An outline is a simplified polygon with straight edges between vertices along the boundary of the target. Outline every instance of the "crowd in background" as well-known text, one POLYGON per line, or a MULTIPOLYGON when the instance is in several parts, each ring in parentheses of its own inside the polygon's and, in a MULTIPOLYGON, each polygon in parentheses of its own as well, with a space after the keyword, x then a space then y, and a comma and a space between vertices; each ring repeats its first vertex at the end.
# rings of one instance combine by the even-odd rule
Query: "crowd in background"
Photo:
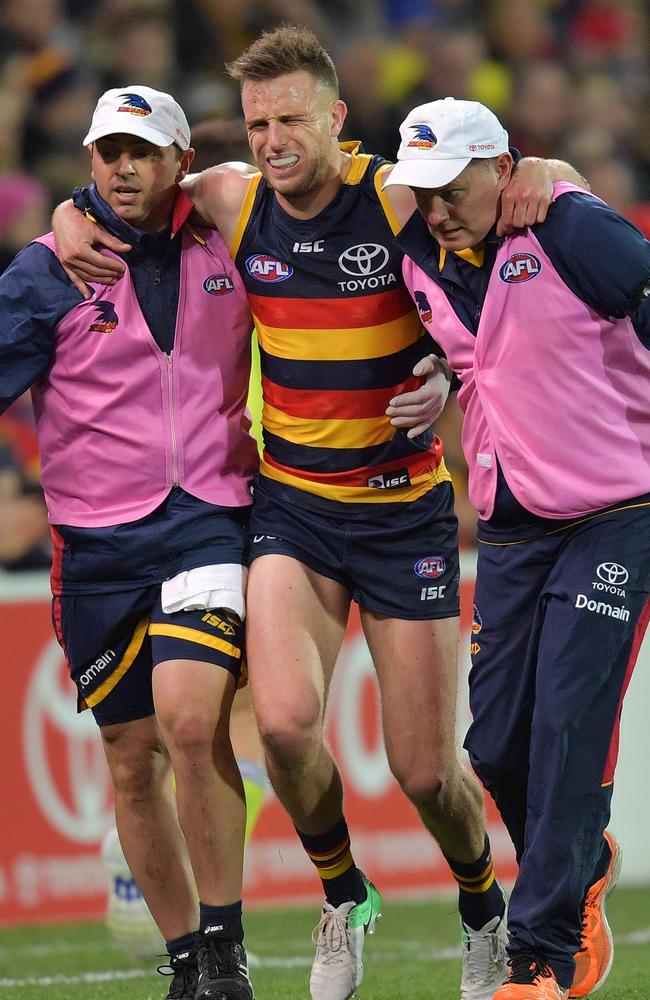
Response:
MULTIPOLYGON (((449 95, 482 101, 493 109, 508 128, 512 143, 524 154, 566 158, 588 178, 592 190, 650 235, 650 103, 648 99, 648 50, 650 14, 649 0, 246 0, 12 0, 0 0, 0 272, 29 239, 48 230, 51 208, 88 177, 88 157, 81 145, 98 96, 109 87, 140 83, 173 93, 188 113, 199 168, 226 159, 249 159, 237 89, 223 69, 260 31, 287 21, 312 27, 334 57, 349 114, 343 138, 363 138, 365 150, 395 158, 399 123, 412 106, 449 95)), ((0 420, 0 570, 42 568, 49 564, 47 521, 38 484, 38 459, 29 401, 22 398, 0 420)), ((473 518, 457 481, 463 540, 471 540, 473 518)), ((453 409, 447 416, 447 451, 452 467, 458 459, 453 409)))

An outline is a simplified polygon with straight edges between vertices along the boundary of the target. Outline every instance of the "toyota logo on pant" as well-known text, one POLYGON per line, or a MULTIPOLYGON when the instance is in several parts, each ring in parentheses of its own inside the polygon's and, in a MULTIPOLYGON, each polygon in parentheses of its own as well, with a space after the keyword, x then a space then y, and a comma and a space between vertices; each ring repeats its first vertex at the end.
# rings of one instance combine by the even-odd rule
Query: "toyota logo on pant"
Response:
POLYGON ((605 562, 597 565, 596 573, 600 580, 608 584, 620 587, 624 585, 629 580, 629 574, 626 568, 621 565, 614 562, 605 562))
POLYGON ((375 274, 382 270, 389 260, 389 252, 385 246, 373 243, 364 243, 347 248, 339 257, 338 262, 341 270, 354 277, 363 277, 375 274))

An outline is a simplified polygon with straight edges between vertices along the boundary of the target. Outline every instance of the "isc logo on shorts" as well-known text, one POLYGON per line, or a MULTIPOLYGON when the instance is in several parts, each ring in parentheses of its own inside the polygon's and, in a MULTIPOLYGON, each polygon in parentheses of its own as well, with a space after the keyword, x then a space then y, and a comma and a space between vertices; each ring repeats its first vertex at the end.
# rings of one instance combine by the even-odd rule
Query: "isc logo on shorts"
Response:
POLYGON ((400 469, 390 472, 380 473, 367 479, 367 484, 370 488, 377 489, 394 489, 410 485, 410 477, 407 469, 400 469))
POLYGON ((499 271, 499 275, 502 280, 507 283, 522 283, 530 280, 538 275, 541 271, 541 262, 535 255, 527 253, 516 253, 509 258, 501 267, 499 271))
POLYGON ((235 629, 232 623, 224 620, 217 615, 211 612, 208 612, 202 616, 201 620, 226 635, 231 636, 235 636, 235 629))

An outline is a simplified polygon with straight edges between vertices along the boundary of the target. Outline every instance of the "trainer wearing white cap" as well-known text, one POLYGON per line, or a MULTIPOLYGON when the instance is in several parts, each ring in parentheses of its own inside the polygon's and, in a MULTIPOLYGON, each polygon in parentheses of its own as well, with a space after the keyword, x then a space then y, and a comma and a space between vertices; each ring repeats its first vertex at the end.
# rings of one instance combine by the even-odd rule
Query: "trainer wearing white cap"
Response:
POLYGON ((169 952, 167 1000, 252 1000, 242 924, 242 880, 246 812, 243 783, 230 736, 231 705, 242 673, 248 516, 258 457, 246 410, 252 320, 244 287, 220 232, 189 219, 194 207, 180 187, 194 156, 187 119, 172 96, 138 84, 108 91, 99 100, 86 138, 93 183, 75 192, 75 204, 107 230, 112 245, 101 256, 121 259, 125 273, 114 285, 93 281, 91 298, 85 300, 56 259, 53 233, 44 234, 22 250, 0 279, 0 412, 29 387, 34 392, 43 483, 53 535, 53 621, 76 687, 79 709, 91 711, 99 727, 114 791, 116 824, 127 864, 117 871, 122 893, 140 891, 169 952), (174 799, 170 778, 172 768, 177 782, 174 799))
POLYGON ((184 111, 171 95, 142 85, 130 85, 123 88, 116 88, 106 91, 100 98, 95 109, 90 128, 82 144, 88 145, 103 137, 114 134, 129 134, 138 136, 157 146, 166 147, 174 143, 184 152, 190 147, 190 129, 184 111))
POLYGON ((494 157, 508 152, 508 134, 494 114, 485 106, 473 101, 459 100, 450 97, 419 106, 411 111, 400 127, 401 142, 398 154, 398 162, 393 168, 385 186, 401 184, 411 187, 436 188, 449 183, 474 159, 494 157))
POLYGON ((403 185, 412 188, 419 208, 427 222, 431 233, 445 250, 455 251, 479 244, 493 226, 498 215, 494 213, 502 191, 507 187, 512 173, 513 159, 508 146, 508 134, 494 114, 486 107, 476 102, 447 98, 413 108, 400 127, 401 140, 397 161, 384 186, 403 185), (439 193, 453 181, 457 187, 450 198, 442 198, 439 193), (490 185, 488 171, 496 171, 497 185, 490 185), (474 163, 482 169, 478 173, 471 168, 474 163), (489 187, 492 197, 485 198, 489 187))
POLYGON ((402 123, 398 162, 386 184, 409 185, 420 208, 400 233, 404 280, 427 327, 458 378, 463 448, 469 469, 469 498, 479 515, 477 536, 479 545, 469 681, 472 722, 464 742, 474 769, 496 802, 514 844, 519 868, 508 911, 509 974, 491 1000, 558 1000, 585 997, 602 986, 612 966, 613 944, 604 904, 618 877, 621 850, 607 828, 617 755, 622 702, 650 613, 650 426, 647 403, 650 380, 650 244, 634 226, 575 182, 556 182, 546 218, 500 238, 495 227, 517 152, 508 150, 508 136, 495 115, 480 103, 446 98, 415 108, 402 123), (622 583, 613 588, 607 575, 611 566, 622 583))

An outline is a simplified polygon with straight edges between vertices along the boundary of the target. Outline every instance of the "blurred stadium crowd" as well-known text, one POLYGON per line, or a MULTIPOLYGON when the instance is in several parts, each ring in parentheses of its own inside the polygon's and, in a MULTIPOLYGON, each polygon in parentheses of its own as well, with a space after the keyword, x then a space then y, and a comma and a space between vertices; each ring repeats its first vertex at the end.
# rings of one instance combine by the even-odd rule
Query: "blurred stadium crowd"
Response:
MULTIPOLYGON (((199 168, 224 160, 249 158, 236 88, 224 72, 224 63, 237 55, 260 31, 286 21, 312 26, 332 54, 339 70, 342 95, 350 110, 343 138, 363 138, 365 150, 395 157, 399 123, 412 106, 449 95, 483 101, 502 118, 521 153, 569 159, 589 180, 592 190, 650 235, 650 104, 648 100, 648 51, 650 11, 649 0, 246 0, 12 0, 0 0, 0 272, 29 239, 49 229, 50 209, 88 176, 88 156, 80 145, 99 94, 110 87, 139 82, 173 93, 189 115, 199 168)), ((38 479, 38 457, 28 398, 19 399, 0 420, 0 572, 49 566, 48 530, 38 479)), ((441 431, 451 467, 461 468, 453 407, 441 431)), ((466 505, 460 472, 457 487, 463 541, 471 543, 473 515, 466 505)))

